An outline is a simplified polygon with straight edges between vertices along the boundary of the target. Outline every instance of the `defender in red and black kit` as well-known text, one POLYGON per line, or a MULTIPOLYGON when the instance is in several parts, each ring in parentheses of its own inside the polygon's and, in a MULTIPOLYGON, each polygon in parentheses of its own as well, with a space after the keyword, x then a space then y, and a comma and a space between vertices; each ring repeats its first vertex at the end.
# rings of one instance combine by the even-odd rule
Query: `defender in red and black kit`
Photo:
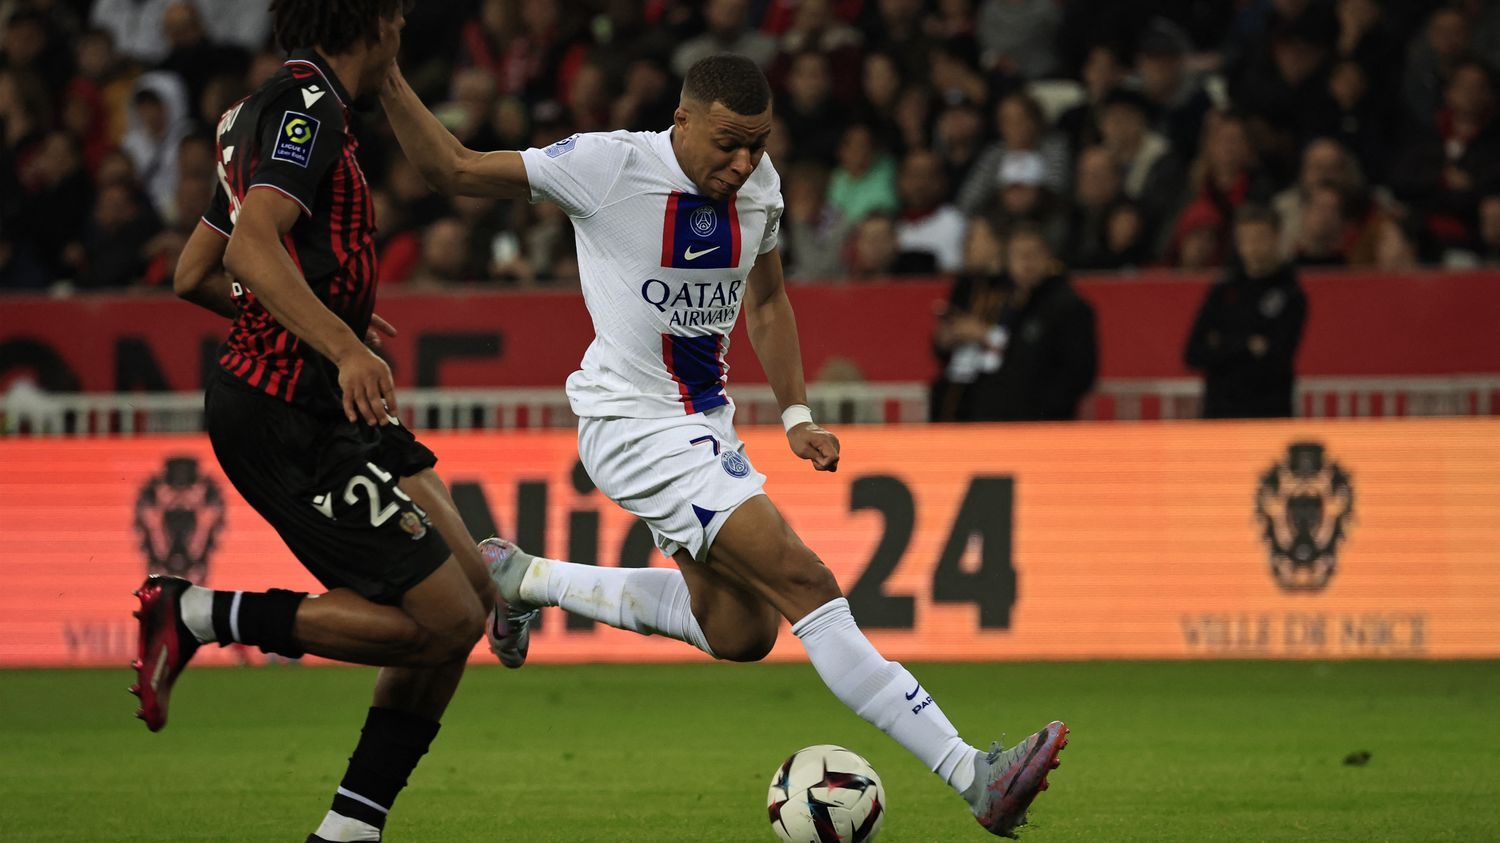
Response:
POLYGON ((206 397, 206 425, 222 470, 241 495, 276 529, 299 560, 329 589, 326 593, 211 591, 172 577, 150 577, 140 590, 140 658, 135 662, 141 716, 153 732, 164 727, 172 684, 201 644, 239 642, 293 658, 304 653, 383 667, 361 737, 327 814, 309 841, 379 840, 392 803, 431 741, 495 599, 489 572, 433 466, 437 458, 400 423, 390 368, 369 347, 394 329, 374 315, 376 273, 374 212, 351 125, 351 107, 358 97, 370 98, 383 83, 399 47, 406 3, 401 0, 272 0, 273 30, 289 56, 279 73, 223 115, 216 130, 220 183, 212 207, 183 250, 174 284, 181 296, 235 320, 206 397))

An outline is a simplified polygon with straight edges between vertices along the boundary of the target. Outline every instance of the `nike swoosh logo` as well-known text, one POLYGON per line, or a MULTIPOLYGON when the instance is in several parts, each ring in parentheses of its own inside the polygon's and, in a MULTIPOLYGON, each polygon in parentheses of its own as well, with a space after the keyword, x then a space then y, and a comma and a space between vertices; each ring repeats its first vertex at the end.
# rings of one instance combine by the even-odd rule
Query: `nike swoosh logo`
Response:
POLYGON ((686 248, 683 254, 684 259, 688 261, 692 261, 719 249, 719 245, 700 251, 696 251, 691 247, 686 248))
POLYGON ((905 699, 909 701, 913 700, 921 690, 920 683, 912 692, 905 695, 905 699))
POLYGON ((313 86, 302 90, 305 107, 309 108, 320 99, 323 97, 326 92, 313 86))

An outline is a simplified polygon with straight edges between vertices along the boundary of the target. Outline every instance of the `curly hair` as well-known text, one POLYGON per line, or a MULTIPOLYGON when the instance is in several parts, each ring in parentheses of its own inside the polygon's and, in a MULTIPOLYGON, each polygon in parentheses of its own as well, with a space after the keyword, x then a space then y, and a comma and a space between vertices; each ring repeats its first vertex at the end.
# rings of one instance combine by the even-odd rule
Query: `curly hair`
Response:
POLYGON ((771 105, 771 92, 768 82, 757 64, 747 57, 730 54, 719 54, 706 57, 694 63, 685 76, 683 92, 689 97, 707 104, 719 102, 737 115, 760 115, 771 105))
POLYGON ((317 47, 333 55, 345 52, 361 41, 368 43, 378 40, 380 19, 392 19, 400 12, 409 12, 415 0, 271 0, 272 29, 278 44, 287 51, 317 47))

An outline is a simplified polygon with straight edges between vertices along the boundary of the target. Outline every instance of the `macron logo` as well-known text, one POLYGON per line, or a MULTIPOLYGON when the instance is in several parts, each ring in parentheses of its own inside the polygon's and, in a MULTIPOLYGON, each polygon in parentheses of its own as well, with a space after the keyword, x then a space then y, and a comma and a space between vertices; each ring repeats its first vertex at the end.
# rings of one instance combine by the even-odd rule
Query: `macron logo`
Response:
POLYGON ((719 246, 714 246, 700 251, 696 251, 691 247, 687 247, 684 251, 683 256, 685 261, 692 261, 719 249, 719 246))
POLYGON ((301 91, 304 101, 305 107, 309 108, 325 95, 326 91, 322 90, 314 83, 301 91))

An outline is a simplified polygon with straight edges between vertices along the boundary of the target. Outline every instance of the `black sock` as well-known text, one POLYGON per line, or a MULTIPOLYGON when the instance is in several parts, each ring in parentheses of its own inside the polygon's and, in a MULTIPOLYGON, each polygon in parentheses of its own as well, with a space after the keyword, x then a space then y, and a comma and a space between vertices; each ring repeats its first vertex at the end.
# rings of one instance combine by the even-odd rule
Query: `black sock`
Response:
POLYGON ((438 722, 394 709, 371 707, 359 742, 350 759, 346 773, 332 802, 331 811, 383 829, 387 814, 421 757, 426 753, 440 726, 438 722))
POLYGON ((305 653, 293 633, 297 610, 307 593, 278 589, 264 592, 215 591, 213 595, 212 618, 216 640, 222 645, 236 642, 259 647, 263 652, 274 653, 291 658, 301 657, 305 653))

